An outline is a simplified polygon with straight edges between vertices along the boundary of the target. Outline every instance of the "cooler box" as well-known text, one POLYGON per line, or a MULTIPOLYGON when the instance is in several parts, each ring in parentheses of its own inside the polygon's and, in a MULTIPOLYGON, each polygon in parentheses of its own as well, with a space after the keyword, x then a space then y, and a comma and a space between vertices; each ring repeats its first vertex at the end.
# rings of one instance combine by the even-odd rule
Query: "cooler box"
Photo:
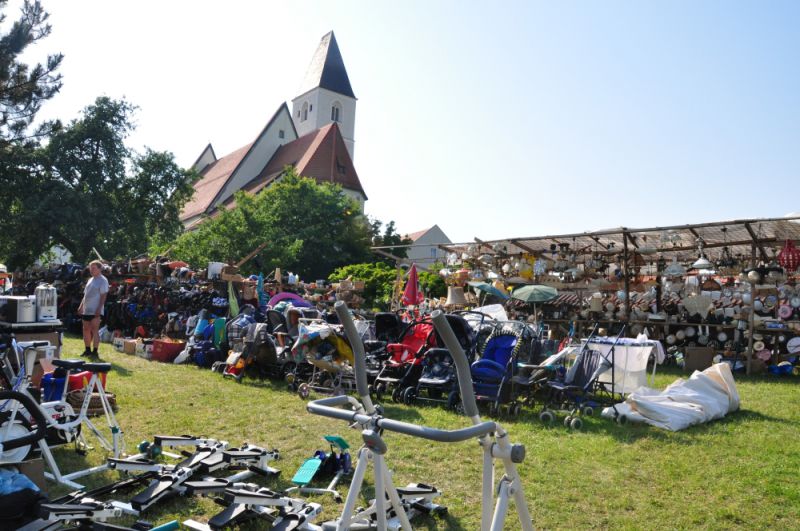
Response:
POLYGON ((60 400, 63 392, 66 381, 66 377, 59 378, 55 378, 52 373, 48 373, 43 376, 41 381, 42 399, 45 402, 60 400))
POLYGON ((185 347, 185 341, 178 341, 157 339, 153 341, 152 360, 168 363, 172 363, 177 356, 185 347))
POLYGON ((125 339, 121 337, 114 337, 112 340, 112 344, 114 349, 118 352, 124 352, 124 343, 125 339))

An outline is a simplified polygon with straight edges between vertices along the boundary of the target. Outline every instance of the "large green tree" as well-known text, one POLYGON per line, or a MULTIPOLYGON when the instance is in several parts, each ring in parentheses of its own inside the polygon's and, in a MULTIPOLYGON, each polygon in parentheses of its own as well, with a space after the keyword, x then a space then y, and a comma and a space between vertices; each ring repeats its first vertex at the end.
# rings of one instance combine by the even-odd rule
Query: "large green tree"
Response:
POLYGON ((59 124, 55 122, 42 122, 32 127, 42 104, 56 94, 61 87, 61 76, 57 71, 62 59, 61 53, 48 55, 44 63, 29 64, 21 59, 35 44, 46 37, 51 31, 47 14, 38 2, 24 2, 18 19, 7 25, 7 0, 0 0, 0 23, 7 31, 0 34, 0 202, 3 206, 3 236, 0 240, 0 259, 7 260, 12 267, 29 263, 32 253, 27 248, 46 248, 42 242, 48 239, 37 228, 37 220, 29 220, 25 199, 42 195, 39 187, 40 169, 37 150, 41 141, 59 124))
POLYGON ((80 118, 53 132, 47 145, 39 150, 30 162, 31 171, 26 182, 27 192, 15 197, 12 206, 14 214, 9 221, 14 232, 0 243, 0 251, 13 266, 27 264, 55 244, 63 246, 80 262, 91 258, 94 247, 106 258, 132 255, 146 251, 154 240, 162 241, 176 237, 183 228, 178 218, 181 207, 191 195, 194 175, 179 168, 170 153, 147 150, 141 154, 128 149, 125 142, 133 127, 134 106, 126 102, 101 97, 85 109, 80 118))
POLYGON ((326 278, 330 271, 343 265, 368 260, 371 229, 357 202, 347 196, 338 185, 318 182, 312 179, 298 176, 292 167, 287 167, 281 179, 256 195, 240 192, 235 195, 236 205, 203 222, 197 229, 180 236, 172 247, 171 255, 182 259, 198 267, 210 261, 236 262, 264 243, 268 244, 257 258, 245 266, 245 272, 267 271, 277 267, 299 273, 306 279, 326 278))

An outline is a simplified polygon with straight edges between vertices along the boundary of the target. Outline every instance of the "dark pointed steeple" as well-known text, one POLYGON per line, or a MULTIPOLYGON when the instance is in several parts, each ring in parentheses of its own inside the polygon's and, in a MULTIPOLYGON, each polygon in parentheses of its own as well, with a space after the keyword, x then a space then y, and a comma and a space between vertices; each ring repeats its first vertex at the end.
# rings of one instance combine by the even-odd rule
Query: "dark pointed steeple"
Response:
POLYGON ((349 97, 355 98, 334 33, 331 31, 323 36, 309 66, 299 93, 303 94, 315 88, 320 87, 349 97))

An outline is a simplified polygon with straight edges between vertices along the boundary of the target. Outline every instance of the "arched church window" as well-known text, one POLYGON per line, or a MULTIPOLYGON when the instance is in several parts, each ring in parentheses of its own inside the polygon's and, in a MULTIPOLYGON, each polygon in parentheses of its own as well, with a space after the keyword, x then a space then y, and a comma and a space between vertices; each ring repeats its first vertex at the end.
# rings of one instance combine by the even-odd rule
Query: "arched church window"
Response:
POLYGON ((309 106, 307 102, 304 102, 302 107, 301 116, 301 122, 303 122, 307 120, 308 116, 308 108, 309 106))
POLYGON ((336 102, 332 105, 331 110, 331 120, 334 122, 340 122, 341 106, 339 103, 340 102, 336 102))

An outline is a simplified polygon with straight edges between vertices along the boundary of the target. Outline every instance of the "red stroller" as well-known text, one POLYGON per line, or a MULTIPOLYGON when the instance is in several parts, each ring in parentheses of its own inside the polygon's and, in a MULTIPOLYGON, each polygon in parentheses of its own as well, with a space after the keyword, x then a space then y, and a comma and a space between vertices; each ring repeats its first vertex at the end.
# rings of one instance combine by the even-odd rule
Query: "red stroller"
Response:
POLYGON ((374 382, 373 387, 377 401, 380 402, 383 395, 391 392, 392 398, 395 402, 400 402, 402 391, 407 387, 416 385, 421 373, 422 362, 424 355, 427 350, 436 346, 436 340, 433 326, 429 318, 421 318, 413 321, 407 325, 400 336, 398 343, 389 343, 386 348, 389 356, 384 363, 374 382))

